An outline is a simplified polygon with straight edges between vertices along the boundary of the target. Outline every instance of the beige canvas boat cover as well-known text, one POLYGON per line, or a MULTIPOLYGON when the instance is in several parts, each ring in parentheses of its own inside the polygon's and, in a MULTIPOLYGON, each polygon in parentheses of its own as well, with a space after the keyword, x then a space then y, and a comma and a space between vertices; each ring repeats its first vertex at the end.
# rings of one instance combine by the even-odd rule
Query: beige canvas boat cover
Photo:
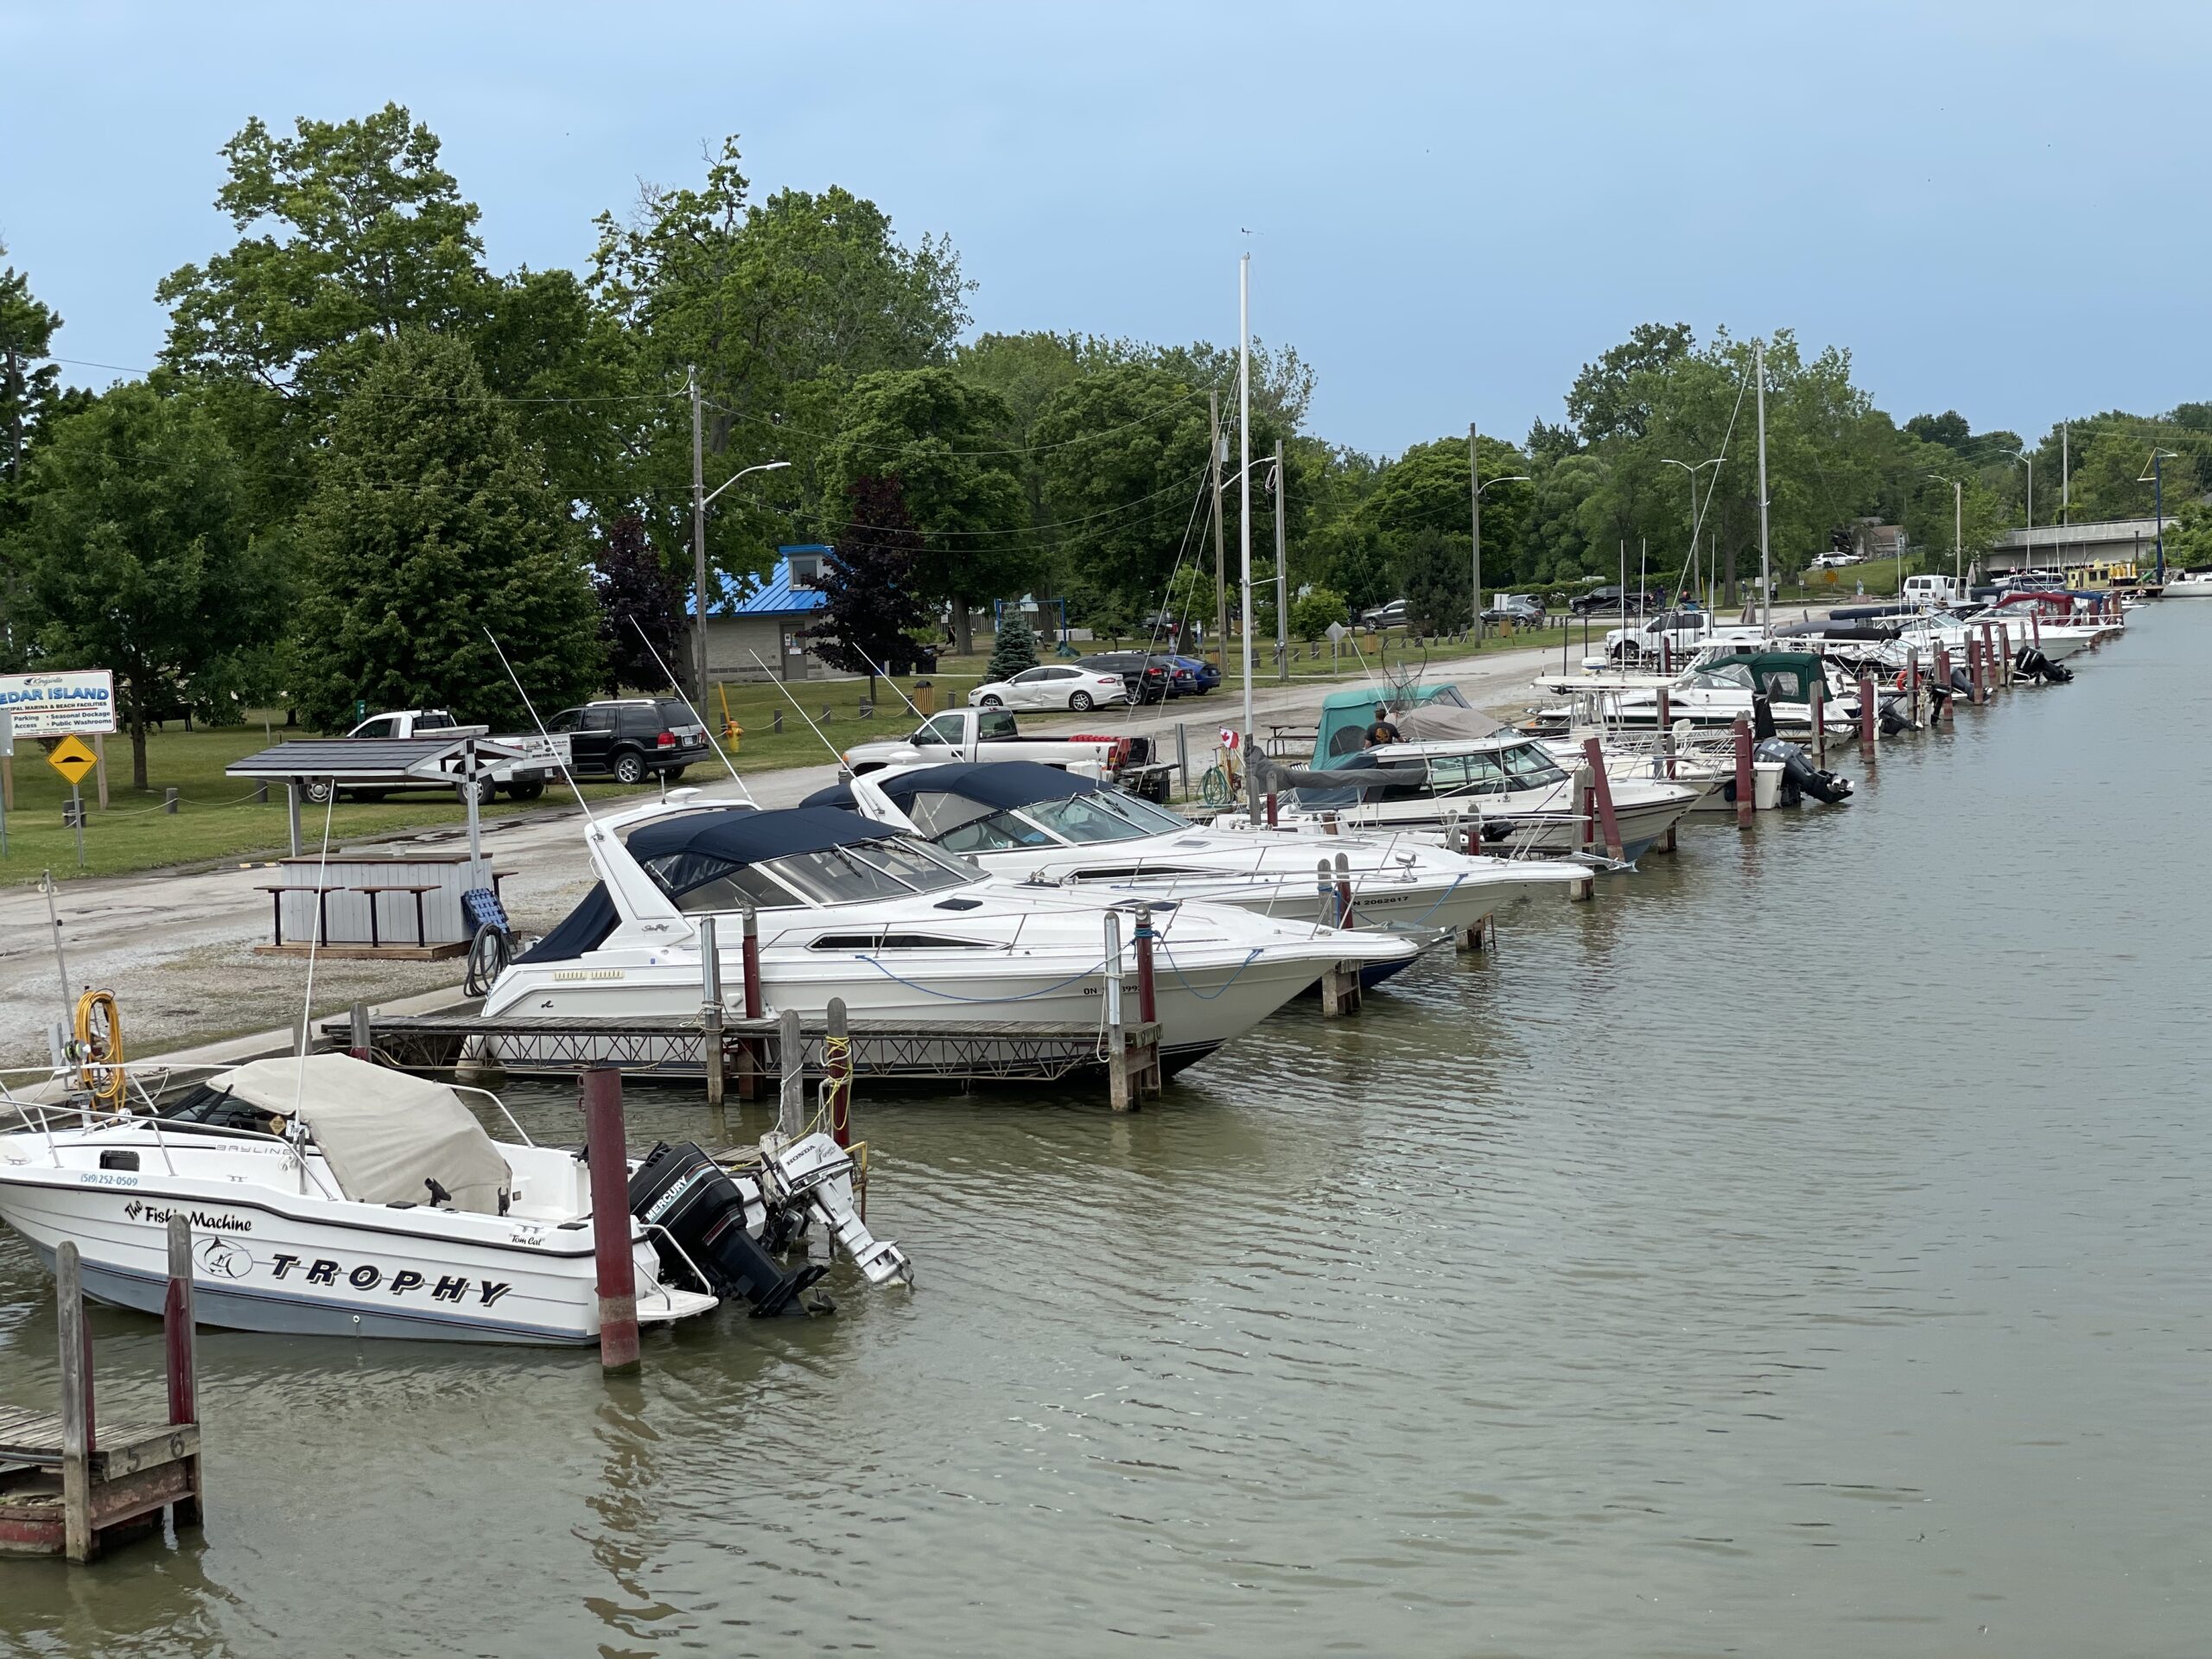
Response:
POLYGON ((1392 717, 1405 741, 1484 739, 1505 729, 1503 722, 1479 710, 1437 702, 1411 707, 1392 717))
POLYGON ((210 1084, 263 1110, 302 1118, 334 1173, 346 1198, 369 1204, 430 1203, 427 1180, 435 1179, 461 1211, 496 1215, 512 1177, 495 1145, 454 1090, 443 1085, 337 1053, 257 1060, 213 1077, 210 1084))

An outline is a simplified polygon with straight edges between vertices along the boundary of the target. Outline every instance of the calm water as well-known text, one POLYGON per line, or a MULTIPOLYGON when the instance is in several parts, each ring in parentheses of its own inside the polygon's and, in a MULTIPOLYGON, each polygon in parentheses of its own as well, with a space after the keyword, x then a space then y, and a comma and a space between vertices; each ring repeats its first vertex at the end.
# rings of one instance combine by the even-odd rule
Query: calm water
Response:
MULTIPOLYGON (((736 1319, 649 1341, 643 1378, 609 1387, 584 1357, 215 1336, 202 1338, 213 1510, 204 1540, 142 1547, 91 1572, 0 1563, 0 1644, 37 1654, 910 1654, 1320 1653, 2202 1654, 2212 1621, 2209 1517, 2212 1119, 2197 1084, 2212 912, 2202 879, 2212 607, 2175 602, 2083 664, 2080 678, 1891 747, 1853 805, 1696 832, 1585 907, 1552 901, 1510 912, 1495 957, 1428 966, 1352 1023, 1287 1014, 1128 1121, 1089 1098, 860 1103, 883 1172, 871 1215, 918 1263, 917 1294, 845 1294, 835 1320, 762 1327, 736 1319)), ((55 1374, 49 1282, 12 1236, 0 1245, 0 1401, 44 1402, 55 1374)), ((152 1397, 158 1362, 153 1322, 111 1313, 99 1320, 105 1408, 152 1397)), ((702 1133, 689 1106, 632 1092, 634 1134, 702 1133)), ((547 1091, 529 1104, 532 1129, 573 1138, 571 1100, 547 1091)))

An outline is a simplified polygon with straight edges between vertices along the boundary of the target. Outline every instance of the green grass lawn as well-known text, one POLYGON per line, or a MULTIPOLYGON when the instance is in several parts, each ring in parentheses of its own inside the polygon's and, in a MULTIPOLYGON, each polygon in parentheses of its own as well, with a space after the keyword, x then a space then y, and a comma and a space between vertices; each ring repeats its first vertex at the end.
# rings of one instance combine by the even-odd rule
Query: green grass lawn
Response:
MULTIPOLYGON (((31 882, 49 868, 58 879, 281 856, 288 850, 285 791, 273 783, 264 804, 251 782, 225 776, 225 767, 289 734, 257 713, 246 725, 186 731, 176 724, 148 735, 148 790, 132 789, 130 741, 121 734, 107 741, 111 805, 101 810, 88 773, 83 866, 79 866, 76 834, 62 825, 68 785, 46 764, 41 745, 22 738, 16 742, 14 808, 4 815, 8 852, 0 863, 0 885, 31 882), (164 791, 178 790, 178 811, 162 810, 164 791)), ((912 677, 878 685, 874 715, 862 717, 865 681, 810 681, 792 684, 734 683, 715 689, 703 713, 719 732, 724 712, 741 728, 733 756, 741 773, 825 763, 846 746, 904 734, 915 721, 899 693, 917 694, 912 677)), ((463 806, 449 796, 424 791, 369 804, 340 801, 329 811, 333 842, 465 823, 463 806)), ((1379 652, 1364 633, 1358 637, 1367 671, 1426 666, 1431 674, 1475 655, 1473 642, 1413 645, 1401 634, 1387 635, 1379 652)), ((1147 709, 1147 719, 1182 717, 1209 727, 1224 722, 1241 690, 1241 666, 1233 649, 1224 684, 1205 699, 1147 709)), ((1347 645, 1333 661, 1325 641, 1318 655, 1303 644, 1294 646, 1290 679, 1300 685, 1358 678, 1363 659, 1347 645)), ((944 660, 931 681, 938 709, 960 706, 982 677, 987 650, 944 660)), ((1025 715, 1046 730, 1123 718, 1122 711, 1109 709, 1082 716, 1025 715)), ((487 820, 536 810, 567 798, 557 784, 539 804, 499 802, 482 810, 487 820)), ((1555 650, 1562 634, 1555 630, 1487 641, 1485 652, 1544 644, 1555 650)), ((302 842, 320 845, 326 810, 302 804, 302 842)), ((587 799, 619 798, 656 790, 592 782, 584 785, 587 799)), ((1269 645, 1262 652, 1254 680, 1260 689, 1281 683, 1269 645)), ((684 781, 710 782, 724 775, 718 761, 690 769, 684 781)), ((1576 624, 1570 648, 1580 652, 1583 628, 1576 624)), ((1611 623, 1592 620, 1593 641, 1611 623)))

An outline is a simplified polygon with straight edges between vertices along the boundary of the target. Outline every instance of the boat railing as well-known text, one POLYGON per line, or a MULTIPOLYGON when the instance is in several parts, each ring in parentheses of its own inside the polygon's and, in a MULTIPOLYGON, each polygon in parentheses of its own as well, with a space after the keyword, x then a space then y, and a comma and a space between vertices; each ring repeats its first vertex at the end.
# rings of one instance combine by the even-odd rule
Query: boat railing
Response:
POLYGON ((533 1147, 537 1144, 518 1122, 501 1096, 490 1090, 454 1082, 447 1085, 458 1094, 479 1095, 491 1101, 523 1145, 533 1147))

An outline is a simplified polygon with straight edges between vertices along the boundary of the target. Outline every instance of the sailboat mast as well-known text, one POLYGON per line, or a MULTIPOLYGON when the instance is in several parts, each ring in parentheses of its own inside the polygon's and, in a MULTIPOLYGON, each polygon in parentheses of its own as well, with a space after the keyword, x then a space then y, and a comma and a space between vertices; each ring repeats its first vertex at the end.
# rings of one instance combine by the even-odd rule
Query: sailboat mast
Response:
POLYGON ((1249 253, 1240 257, 1240 340, 1238 368, 1242 663, 1243 683, 1243 741, 1248 768, 1253 749, 1255 725, 1254 701, 1253 608, 1250 493, 1249 419, 1249 253))
POLYGON ((1770 554, 1769 537, 1769 499, 1764 407, 1764 340, 1755 341, 1758 464, 1759 524, 1761 561, 1761 626, 1765 632, 1771 632, 1771 601, 1770 554))

